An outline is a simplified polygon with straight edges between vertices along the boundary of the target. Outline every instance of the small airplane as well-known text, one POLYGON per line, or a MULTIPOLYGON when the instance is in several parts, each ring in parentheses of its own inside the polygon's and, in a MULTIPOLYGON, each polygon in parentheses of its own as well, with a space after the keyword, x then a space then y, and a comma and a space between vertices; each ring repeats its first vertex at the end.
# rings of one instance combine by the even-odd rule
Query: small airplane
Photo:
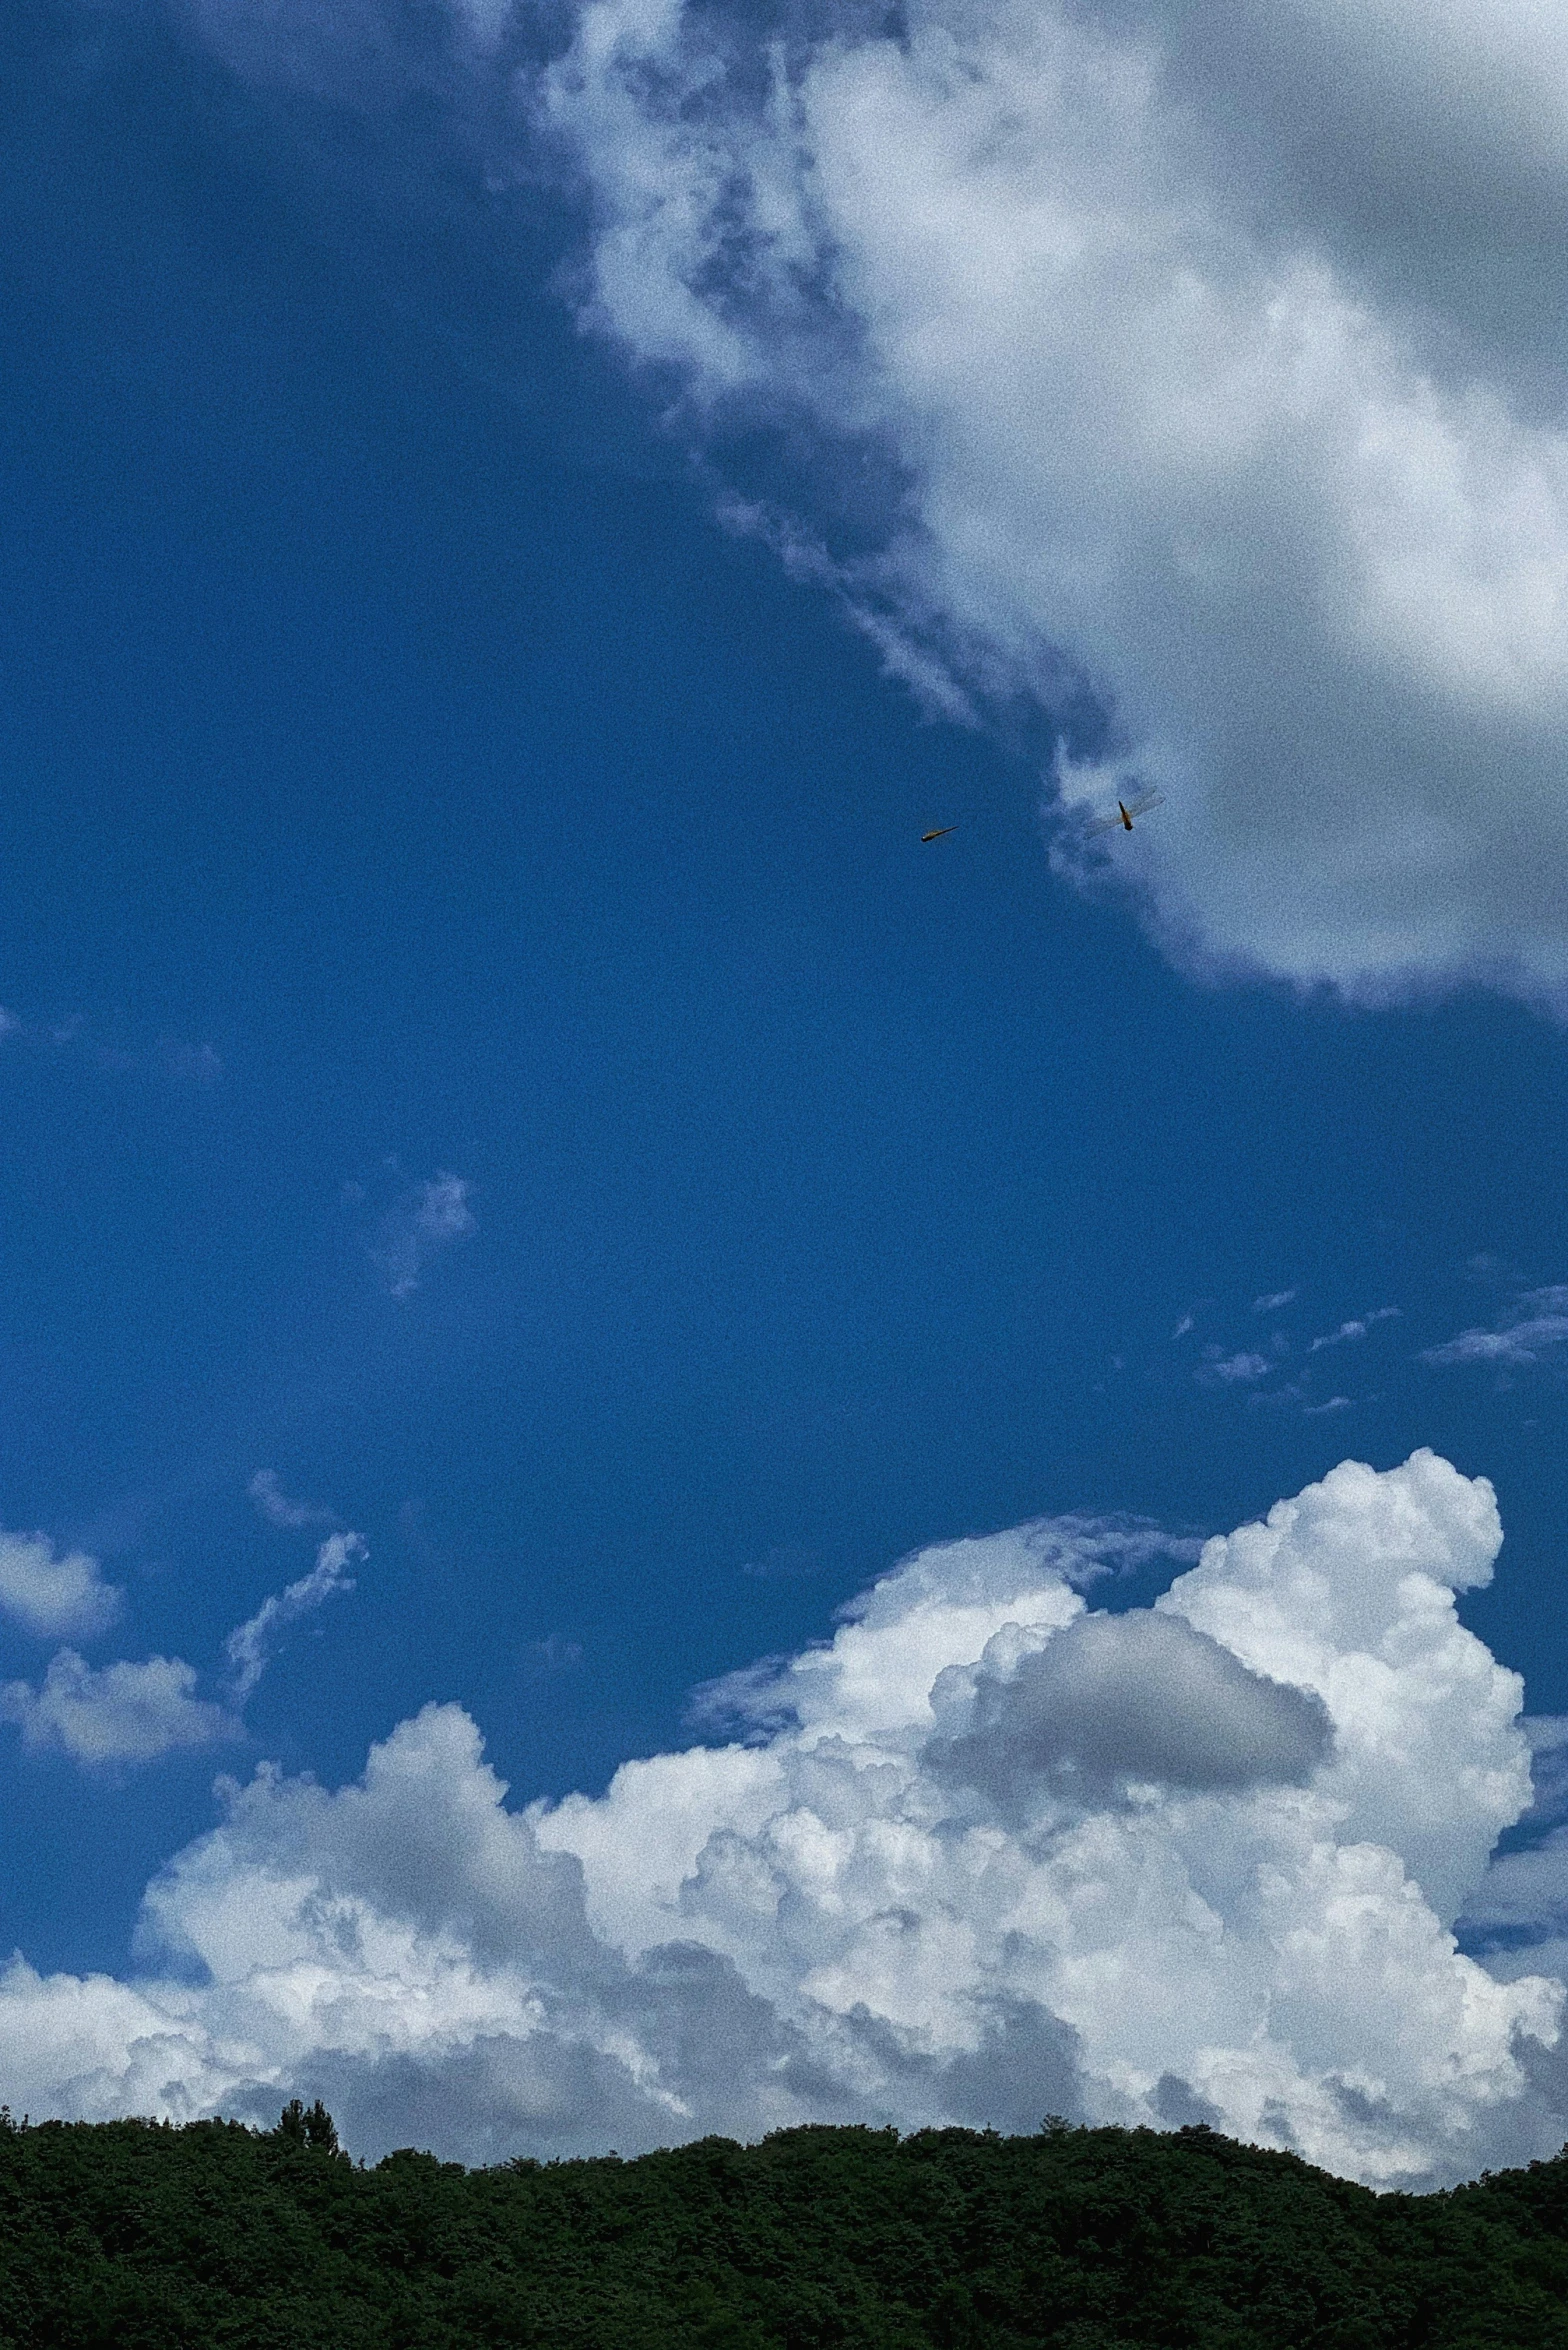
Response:
POLYGON ((1089 836, 1100 835, 1120 827, 1130 832, 1133 828, 1134 819, 1145 814, 1163 802, 1165 794, 1156 787, 1144 791, 1128 802, 1118 800, 1116 814, 1091 821, 1085 829, 1089 836))
POLYGON ((943 827, 935 828, 922 833, 921 838, 922 843, 928 843, 945 836, 959 828, 955 824, 943 827))

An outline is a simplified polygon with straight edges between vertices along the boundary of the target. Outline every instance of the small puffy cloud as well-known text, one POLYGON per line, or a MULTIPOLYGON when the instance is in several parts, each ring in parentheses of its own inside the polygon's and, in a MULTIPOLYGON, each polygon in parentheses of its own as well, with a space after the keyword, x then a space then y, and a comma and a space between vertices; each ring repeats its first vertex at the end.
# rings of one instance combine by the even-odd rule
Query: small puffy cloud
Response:
POLYGON ((100 1669, 90 1668, 76 1651, 63 1647, 52 1659, 40 1689, 19 1681, 0 1686, 0 1717, 18 1724, 27 1748, 61 1750, 86 1767, 146 1762, 178 1747, 198 1746, 238 1733, 238 1723, 219 1708, 195 1698, 195 1669, 180 1660, 155 1656, 143 1662, 117 1662, 100 1669))
POLYGON ((407 1190, 380 1218, 369 1251, 392 1296, 402 1299, 412 1294, 431 1259, 478 1228, 470 1202, 471 1185, 464 1179, 444 1172, 407 1190))
POLYGON ((1262 1295, 1254 1300, 1252 1310, 1256 1313, 1266 1313, 1278 1310, 1293 1302, 1298 1293, 1294 1287, 1262 1295))
POLYGON ((246 1487, 248 1496, 260 1514, 271 1524, 282 1529, 297 1530, 334 1523, 334 1515, 331 1511, 290 1499, 282 1492, 276 1472, 264 1468, 256 1471, 246 1487))
POLYGON ((1203 1382, 1227 1385, 1244 1385, 1254 1383, 1268 1375, 1275 1366, 1271 1359, 1255 1351, 1242 1350, 1228 1356, 1214 1349, 1197 1375, 1203 1382))
POLYGON ((1250 1672, 1234 1655, 1175 1616, 1138 1610, 1082 1617, 1040 1648, 1015 1657, 1006 1634, 989 1644, 976 1674, 955 1676, 968 1704, 946 1692, 943 1710, 968 1712, 969 1720, 925 1749, 930 1765, 1008 1801, 1045 1779, 1060 1795, 1097 1798, 1125 1783, 1220 1789, 1304 1782, 1330 1748, 1332 1727, 1321 1698, 1250 1672))
POLYGON ((1082 1538, 1050 1522, 924 1550, 860 1595, 830 1640, 753 1673, 738 1700, 745 1736, 625 1763, 602 1796, 513 1804, 461 1708, 430 1705, 372 1749, 360 1778, 334 1790, 264 1765, 147 1890, 133 1979, 38 1977, 19 1959, 0 1979, 0 2070, 32 2113, 275 2113, 280 2094, 322 2095, 367 2155, 413 2140, 470 2161, 643 2146, 818 2120, 1033 2126, 1045 2111, 1170 2128, 1197 2119, 1382 2185, 1431 2183, 1557 2148, 1568 2103, 1553 2068, 1564 1992, 1554 1965, 1483 1966, 1457 1949, 1450 1925, 1468 1899, 1502 1908, 1510 1880, 1486 1878, 1493 1844, 1532 1800, 1520 1685, 1457 1620, 1454 1594, 1487 1581, 1501 1536, 1491 1488, 1420 1452, 1386 1473, 1353 1462, 1201 1551, 1150 1611, 1093 1615, 1065 1570, 1083 1565, 1082 1538))
POLYGON ((312 1572, 265 1600, 256 1614, 228 1635, 226 1650, 235 1702, 242 1705, 265 1671, 282 1630, 338 1594, 354 1590, 354 1577, 347 1571, 351 1562, 365 1558, 366 1548, 359 1534, 347 1532, 331 1535, 320 1546, 312 1572))
POLYGON ((97 1560, 78 1550, 58 1556, 43 1535, 24 1536, 0 1533, 0 1608, 27 1631, 39 1637, 90 1639, 108 1628, 120 1612, 123 1596, 119 1589, 104 1582, 97 1560))
POLYGON ((1365 1338, 1374 1326, 1400 1316, 1400 1308, 1390 1306, 1378 1309, 1362 1317, 1348 1319, 1341 1323, 1335 1331, 1315 1337, 1310 1343, 1308 1351, 1312 1353, 1365 1338))
MULTIPOLYGON (((95 1670, 70 1646, 56 1651, 38 1688, 18 1679, 0 1688, 0 1719, 17 1724, 28 1749, 62 1751, 86 1767, 146 1763, 176 1748, 202 1745, 242 1734, 239 1712, 271 1658, 282 1630, 338 1592, 354 1588, 348 1564, 366 1553, 359 1535, 339 1532, 322 1543, 312 1572, 266 1600, 256 1614, 228 1636, 231 1707, 198 1699, 196 1669, 182 1659, 157 1656, 141 1661, 120 1660, 95 1670)), ((42 1555, 27 1562, 35 1580, 20 1587, 35 1600, 30 1628, 53 1630, 68 1622, 79 1630, 105 1622, 94 1562, 74 1555, 58 1563, 39 1537, 21 1549, 42 1555), (59 1588, 48 1577, 73 1569, 59 1588), (37 1599, 37 1573, 43 1572, 43 1599, 37 1599)))
POLYGON ((1341 1394, 1336 1394, 1319 1403, 1303 1405, 1304 1416, 1327 1416, 1353 1407, 1353 1399, 1341 1394))

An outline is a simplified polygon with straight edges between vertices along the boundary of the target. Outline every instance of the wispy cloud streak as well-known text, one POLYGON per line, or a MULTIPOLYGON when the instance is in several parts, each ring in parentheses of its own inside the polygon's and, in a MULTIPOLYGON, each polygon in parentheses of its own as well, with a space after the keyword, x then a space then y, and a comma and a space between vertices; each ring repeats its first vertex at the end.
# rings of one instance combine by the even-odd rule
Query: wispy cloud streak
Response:
POLYGON ((1431 1366, 1487 1364, 1499 1367, 1532 1367, 1556 1357, 1568 1341, 1568 1286, 1556 1285, 1524 1293, 1515 1303, 1512 1319, 1505 1319, 1490 1329, 1471 1327, 1447 1342, 1423 1350, 1420 1359, 1431 1366))
POLYGON ((331 1526, 337 1522, 333 1512, 310 1504, 292 1500, 283 1493, 276 1471, 264 1468, 256 1471, 247 1485, 247 1495, 260 1514, 273 1526, 286 1530, 302 1530, 316 1525, 331 1526))
POLYGON ((1400 1308, 1389 1306, 1374 1311, 1364 1316, 1345 1320, 1332 1332, 1313 1337, 1307 1352, 1312 1353, 1364 1339, 1375 1326, 1400 1317, 1400 1308))
POLYGON ((337 1595, 355 1588, 349 1565, 367 1556, 365 1543, 357 1533, 347 1532, 331 1535, 321 1545, 311 1572, 267 1599, 255 1615, 230 1633, 224 1648, 232 1674, 232 1693, 235 1705, 242 1705, 263 1675, 284 1629, 337 1595))
POLYGON ((369 1252, 392 1296, 403 1300, 413 1293, 430 1261, 450 1246, 474 1233, 478 1226, 470 1202, 471 1186, 466 1180, 447 1172, 409 1188, 379 1219, 369 1252))

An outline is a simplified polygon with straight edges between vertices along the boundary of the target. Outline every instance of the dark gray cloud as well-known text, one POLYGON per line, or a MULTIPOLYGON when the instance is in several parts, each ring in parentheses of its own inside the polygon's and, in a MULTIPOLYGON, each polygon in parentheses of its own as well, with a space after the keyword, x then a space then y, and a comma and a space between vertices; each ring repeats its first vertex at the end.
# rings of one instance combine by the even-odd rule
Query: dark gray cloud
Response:
POLYGON ((916 2096, 932 2116, 964 2125, 1021 2133, 1037 2131, 1049 2114, 1077 2117, 1084 2111, 1079 2038, 1073 2027, 1035 2002, 1001 1994, 975 2003, 982 2024, 975 2049, 941 2057, 920 2046, 916 2036, 857 2006, 845 2020, 852 2040, 872 2056, 882 2077, 916 2096))
POLYGON ((1185 2079, 1171 2071, 1162 2075, 1150 2097, 1150 2102, 1160 2119, 1173 2129, 1203 2126, 1219 2129, 1223 2124, 1223 2116, 1218 2108, 1195 2092, 1185 2079))
POLYGON ((956 1736, 932 1741, 925 1753, 931 1767, 1004 1800, 1044 1779, 1060 1791, 1100 1798, 1128 1780, 1192 1789, 1233 1789, 1266 1783, 1301 1783, 1330 1749, 1332 1726, 1320 1697, 1257 1675, 1221 1645, 1170 1613, 1139 1610, 1083 1616, 1003 1678, 983 1672, 977 1677, 971 1726, 956 1736))

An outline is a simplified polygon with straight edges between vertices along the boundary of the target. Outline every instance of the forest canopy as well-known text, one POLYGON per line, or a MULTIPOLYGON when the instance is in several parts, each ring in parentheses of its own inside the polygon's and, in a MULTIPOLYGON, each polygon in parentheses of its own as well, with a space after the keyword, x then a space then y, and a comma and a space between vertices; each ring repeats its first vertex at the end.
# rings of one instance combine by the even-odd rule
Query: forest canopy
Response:
POLYGON ((1168 2134, 1047 2124, 1037 2136, 802 2127, 748 2146, 713 2138, 633 2160, 522 2161, 476 2172, 406 2149, 366 2169, 341 2150, 329 2113, 294 2100, 271 2132, 224 2121, 0 2124, 0 2345, 93 2350, 251 2345, 264 2350, 465 2350, 483 2344, 578 2350, 993 2350, 1048 2343, 1066 2350, 1454 2350, 1568 2348, 1568 2155, 1439 2194, 1379 2196, 1284 2154, 1238 2144, 1201 2127, 1168 2134))

